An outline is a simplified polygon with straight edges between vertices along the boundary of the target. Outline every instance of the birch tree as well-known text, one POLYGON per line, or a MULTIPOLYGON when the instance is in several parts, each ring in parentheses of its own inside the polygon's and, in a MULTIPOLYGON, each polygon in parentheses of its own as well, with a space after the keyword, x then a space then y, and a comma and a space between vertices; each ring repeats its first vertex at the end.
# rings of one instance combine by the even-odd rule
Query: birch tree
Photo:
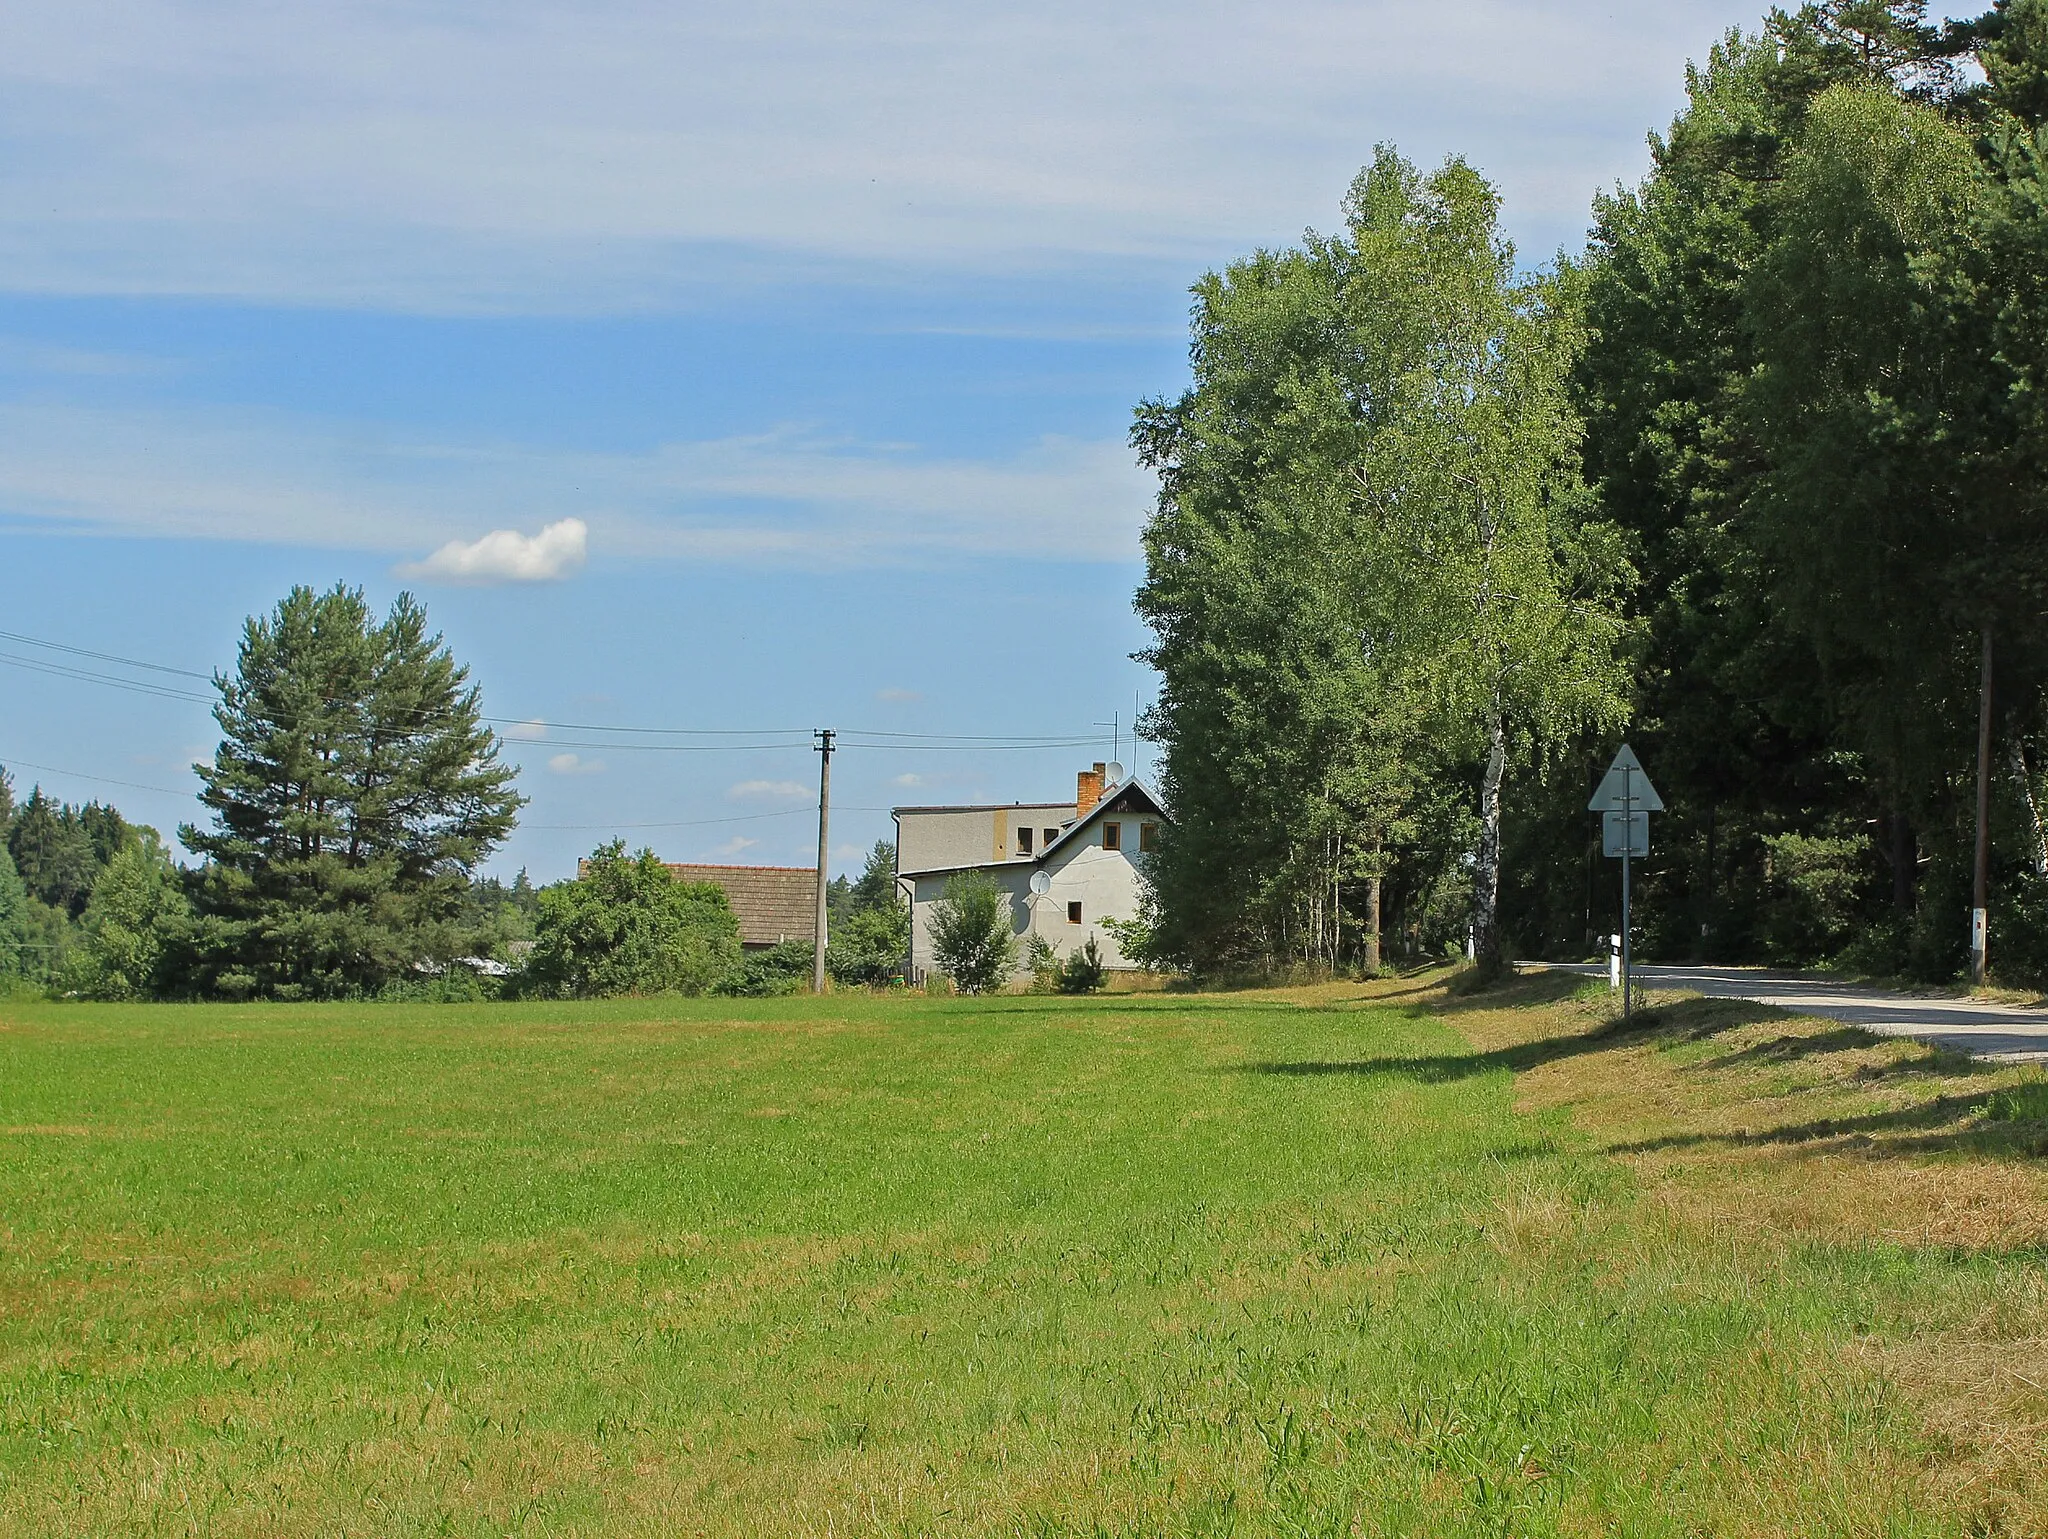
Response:
POLYGON ((1154 629, 1163 691, 1149 727, 1164 746, 1162 779, 1176 818, 1154 867, 1160 926, 1187 959, 1261 948, 1266 955, 1340 955, 1346 869, 1375 929, 1375 885, 1427 786, 1478 784, 1475 925, 1490 956, 1498 951, 1500 789, 1512 761, 1620 710, 1617 597, 1626 568, 1585 514, 1571 469, 1578 429, 1562 390, 1577 334, 1558 282, 1517 278, 1512 249, 1497 233, 1495 191, 1460 160, 1425 177, 1389 148, 1353 184, 1342 233, 1247 259, 1196 287, 1194 386, 1176 402, 1141 406, 1135 442, 1163 481, 1138 608, 1154 629))

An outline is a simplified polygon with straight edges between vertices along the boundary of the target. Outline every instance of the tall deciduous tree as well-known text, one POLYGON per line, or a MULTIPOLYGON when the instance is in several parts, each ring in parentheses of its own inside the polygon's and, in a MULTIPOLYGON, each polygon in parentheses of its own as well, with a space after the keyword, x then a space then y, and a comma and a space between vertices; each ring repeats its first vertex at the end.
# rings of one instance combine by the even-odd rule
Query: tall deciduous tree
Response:
POLYGON ((208 860, 195 892, 216 943, 210 965, 217 987, 287 996, 333 994, 371 987, 433 952, 459 911, 469 874, 510 831, 521 803, 494 735, 481 720, 479 693, 409 594, 400 596, 380 623, 358 591, 339 586, 325 594, 297 587, 270 614, 247 622, 234 675, 216 677, 223 740, 211 764, 196 765, 214 824, 180 830, 185 845, 208 860))
POLYGON ((1518 280, 1490 185, 1457 160, 1426 177, 1389 149, 1353 185, 1343 234, 1247 259, 1197 285, 1193 387, 1177 401, 1142 405, 1134 440, 1163 483, 1138 607, 1152 627, 1163 690, 1148 728, 1164 745, 1161 781, 1176 818, 1150 868, 1155 908, 1151 942, 1161 957, 1205 967, 1272 957, 1337 958, 1344 882, 1371 895, 1390 851, 1411 836, 1423 786, 1478 782, 1476 921, 1483 943, 1494 950, 1501 786, 1512 756, 1619 709, 1615 596, 1627 566, 1590 526, 1572 474, 1576 430, 1563 385, 1577 335, 1554 282, 1518 280))

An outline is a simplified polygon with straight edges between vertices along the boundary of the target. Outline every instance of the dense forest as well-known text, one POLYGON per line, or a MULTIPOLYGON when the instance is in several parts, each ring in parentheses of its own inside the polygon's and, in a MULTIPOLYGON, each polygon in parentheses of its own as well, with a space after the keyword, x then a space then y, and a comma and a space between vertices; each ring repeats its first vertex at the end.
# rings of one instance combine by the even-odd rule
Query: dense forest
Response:
POLYGON ((1640 942, 1649 957, 1842 963, 1868 972, 1950 978, 1966 959, 1982 699, 1991 683, 1991 963, 2010 980, 2048 979, 2048 838, 2041 809, 2048 716, 2048 0, 2003 0, 1974 20, 1935 23, 1921 3, 1827 0, 1730 35, 1687 75, 1687 106, 1653 145, 1648 177, 1596 200, 1587 250, 1532 272, 1498 231, 1495 191, 1459 160, 1425 175, 1385 148, 1352 187, 1340 232, 1244 259, 1196 286, 1190 390, 1140 407, 1133 442, 1162 478, 1139 602, 1163 688, 1147 723, 1177 820, 1157 863, 1149 942, 1158 960, 1202 972, 1296 964, 1347 967, 1474 942, 1480 956, 1585 954, 1617 921, 1618 891, 1585 796, 1625 733, 1668 802, 1638 876, 1640 942))

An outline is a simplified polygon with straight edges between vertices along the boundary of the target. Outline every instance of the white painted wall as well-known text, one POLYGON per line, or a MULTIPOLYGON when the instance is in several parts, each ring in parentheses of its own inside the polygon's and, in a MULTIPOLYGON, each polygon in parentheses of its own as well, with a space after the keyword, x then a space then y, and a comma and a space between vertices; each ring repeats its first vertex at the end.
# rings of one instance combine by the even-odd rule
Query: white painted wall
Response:
MULTIPOLYGON (((1103 919, 1129 920, 1137 916, 1141 884, 1140 823, 1158 820, 1149 814, 1105 818, 1094 823, 1044 861, 1017 861, 984 869, 1009 896, 1013 930, 1019 940, 1019 975, 1024 945, 1032 932, 1043 936, 1064 959, 1094 939, 1107 967, 1132 969, 1111 934, 1100 926, 1103 919), (1102 846, 1105 822, 1121 824, 1124 849, 1110 850, 1102 846), (1042 898, 1030 893, 1030 875, 1042 869, 1051 879, 1051 891, 1042 898), (1068 904, 1078 901, 1082 906, 1082 923, 1068 922, 1068 904)), ((920 978, 932 969, 931 911, 953 873, 906 874, 903 879, 912 899, 912 976, 920 978)))

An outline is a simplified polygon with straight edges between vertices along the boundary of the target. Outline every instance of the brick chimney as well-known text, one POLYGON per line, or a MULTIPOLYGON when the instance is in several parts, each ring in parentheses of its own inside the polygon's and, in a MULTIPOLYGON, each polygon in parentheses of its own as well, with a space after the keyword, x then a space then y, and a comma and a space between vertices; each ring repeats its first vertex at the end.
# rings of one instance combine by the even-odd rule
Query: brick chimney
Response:
POLYGON ((1077 779, 1076 814, 1077 820, 1086 818, 1102 798, 1107 765, 1098 761, 1091 769, 1078 772, 1077 779))

